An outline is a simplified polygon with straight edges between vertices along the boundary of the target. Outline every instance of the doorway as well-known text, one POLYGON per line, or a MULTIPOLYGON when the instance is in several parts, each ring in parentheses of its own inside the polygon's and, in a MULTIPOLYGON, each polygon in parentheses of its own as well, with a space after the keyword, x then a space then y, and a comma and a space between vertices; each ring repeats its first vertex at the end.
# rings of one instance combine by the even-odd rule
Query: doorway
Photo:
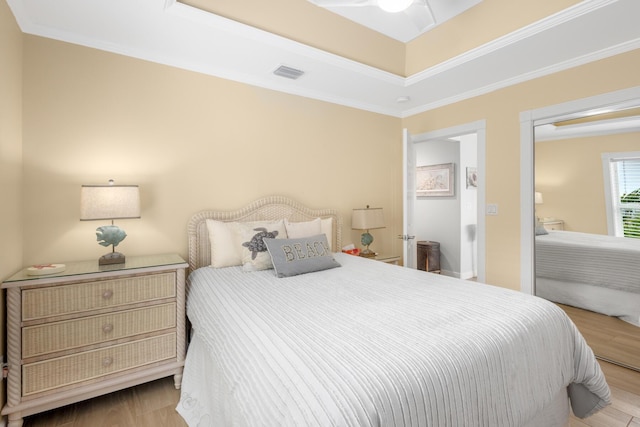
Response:
POLYGON ((412 136, 405 131, 404 197, 404 222, 403 229, 405 241, 405 267, 416 268, 416 242, 424 240, 439 241, 441 251, 440 260, 442 273, 448 275, 465 279, 475 277, 482 282, 485 277, 485 223, 484 218, 485 182, 484 178, 485 158, 485 121, 471 123, 412 136), (421 166, 433 165, 453 163, 454 191, 453 196, 423 197, 416 195, 416 167, 421 166))

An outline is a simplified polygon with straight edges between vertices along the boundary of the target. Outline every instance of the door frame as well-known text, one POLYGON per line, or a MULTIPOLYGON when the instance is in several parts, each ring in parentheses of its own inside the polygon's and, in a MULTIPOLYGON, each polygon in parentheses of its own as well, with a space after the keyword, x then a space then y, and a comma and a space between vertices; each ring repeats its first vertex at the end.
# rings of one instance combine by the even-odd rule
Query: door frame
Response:
MULTIPOLYGON (((402 147, 406 151, 412 149, 414 144, 425 142, 432 140, 440 140, 468 134, 476 134, 477 138, 477 170, 478 174, 477 201, 477 280, 484 283, 486 275, 486 250, 485 205, 486 183, 485 165, 486 163, 486 120, 479 120, 477 121, 415 135, 408 134, 406 128, 403 132, 403 136, 406 133, 409 137, 404 137, 404 143, 410 143, 411 147, 402 147)), ((403 160, 403 175, 404 191, 407 187, 406 182, 409 174, 406 154, 403 160)), ((403 216, 403 229, 406 229, 406 223, 414 223, 408 217, 410 214, 412 219, 414 213, 404 209, 403 216)), ((415 193, 409 194, 403 193, 403 206, 411 206, 412 204, 406 203, 406 197, 415 197, 415 193)))
POLYGON ((535 225, 534 202, 535 171, 534 158, 534 126, 555 122, 560 117, 567 118, 573 115, 580 115, 591 110, 598 110, 623 105, 627 103, 637 105, 640 98, 640 86, 621 90, 553 105, 520 113, 521 141, 520 167, 521 240, 521 292, 535 295, 535 240, 534 231, 535 225))

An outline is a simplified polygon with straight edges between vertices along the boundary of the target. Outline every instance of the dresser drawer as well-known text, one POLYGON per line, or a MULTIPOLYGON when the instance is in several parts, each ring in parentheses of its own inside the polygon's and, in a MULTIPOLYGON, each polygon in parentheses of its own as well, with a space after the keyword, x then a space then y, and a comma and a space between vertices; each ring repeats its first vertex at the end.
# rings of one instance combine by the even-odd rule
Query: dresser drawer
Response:
POLYGON ((176 303, 169 303, 138 309, 123 311, 102 315, 92 316, 73 320, 51 323, 23 328, 22 339, 22 350, 23 358, 27 358, 104 342, 108 341, 176 327, 176 303))
POLYGON ((52 316, 80 313, 101 308, 115 307, 140 302, 176 296, 175 282, 175 272, 150 275, 125 277, 107 280, 23 290, 22 295, 22 320, 26 321, 40 319, 52 316))
POLYGON ((176 333, 168 334, 114 346, 109 348, 95 350, 25 365, 23 367, 23 396, 29 395, 101 377, 107 375, 165 360, 176 358, 176 333))

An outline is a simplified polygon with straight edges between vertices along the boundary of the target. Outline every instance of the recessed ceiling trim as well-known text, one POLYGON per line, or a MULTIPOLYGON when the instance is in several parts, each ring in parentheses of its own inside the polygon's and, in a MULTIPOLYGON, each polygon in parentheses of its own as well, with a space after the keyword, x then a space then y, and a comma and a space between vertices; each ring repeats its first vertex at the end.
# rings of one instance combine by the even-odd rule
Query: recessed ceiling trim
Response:
POLYGON ((559 12, 544 19, 533 23, 484 44, 443 62, 407 77, 406 82, 406 86, 413 85, 424 79, 427 79, 437 74, 445 72, 486 55, 500 50, 529 38, 575 19, 580 16, 596 11, 619 0, 595 0, 588 2, 582 2, 559 12))
POLYGON ((406 78, 351 60, 170 0, 109 0, 66 0, 59 2, 40 0, 7 0, 23 32, 151 61, 247 84, 396 117, 406 117, 579 65, 635 49, 640 48, 640 28, 634 20, 640 13, 640 3, 636 0, 602 0, 584 1, 569 9, 438 65, 406 78), (309 73, 294 85, 272 74, 274 63, 294 64, 309 73), (513 52, 526 52, 533 48, 534 53, 517 62, 512 61, 513 52), (563 45, 547 50, 559 36, 568 35, 563 45), (411 96, 411 103, 397 103, 396 99, 403 95, 411 96), (592 30, 594 21, 603 23, 597 33, 592 30))
POLYGON ((637 49, 640 49, 640 39, 636 39, 615 46, 575 58, 543 68, 526 73, 521 74, 512 78, 502 80, 496 83, 466 91, 450 97, 439 99, 438 101, 426 104, 410 109, 405 110, 400 116, 404 118, 438 108, 451 104, 469 99, 511 86, 566 70, 637 49))
POLYGON ((640 131, 640 116, 619 119, 601 120, 592 122, 560 126, 555 126, 552 124, 548 124, 535 127, 535 143, 539 142, 557 140, 606 135, 635 132, 640 131))
POLYGON ((404 84, 404 77, 313 47, 233 20, 187 5, 176 0, 167 0, 166 12, 177 17, 202 24, 217 31, 224 31, 243 38, 284 50, 293 54, 301 55, 319 61, 329 63, 334 66, 353 72, 361 74, 393 84, 404 84))

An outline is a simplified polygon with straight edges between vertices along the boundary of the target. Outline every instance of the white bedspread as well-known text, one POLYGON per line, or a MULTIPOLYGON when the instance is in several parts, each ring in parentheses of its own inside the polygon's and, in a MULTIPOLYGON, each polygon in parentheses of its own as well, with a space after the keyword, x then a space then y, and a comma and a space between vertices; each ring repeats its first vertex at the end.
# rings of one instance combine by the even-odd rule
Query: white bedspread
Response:
POLYGON ((549 234, 536 236, 536 277, 599 286, 629 292, 640 293, 640 239, 626 238, 567 231, 549 231, 549 234))
POLYGON ((385 264, 348 255, 335 254, 343 267, 289 278, 277 278, 272 271, 245 273, 240 268, 200 269, 189 276, 188 314, 194 328, 194 340, 188 354, 178 410, 191 426, 404 426, 466 426, 515 427, 524 425, 552 404, 552 400, 571 384, 569 390, 574 413, 583 417, 607 405, 610 397, 607 384, 590 348, 562 310, 545 300, 509 290, 385 264), (211 373, 212 377, 198 375, 197 368, 211 373))

